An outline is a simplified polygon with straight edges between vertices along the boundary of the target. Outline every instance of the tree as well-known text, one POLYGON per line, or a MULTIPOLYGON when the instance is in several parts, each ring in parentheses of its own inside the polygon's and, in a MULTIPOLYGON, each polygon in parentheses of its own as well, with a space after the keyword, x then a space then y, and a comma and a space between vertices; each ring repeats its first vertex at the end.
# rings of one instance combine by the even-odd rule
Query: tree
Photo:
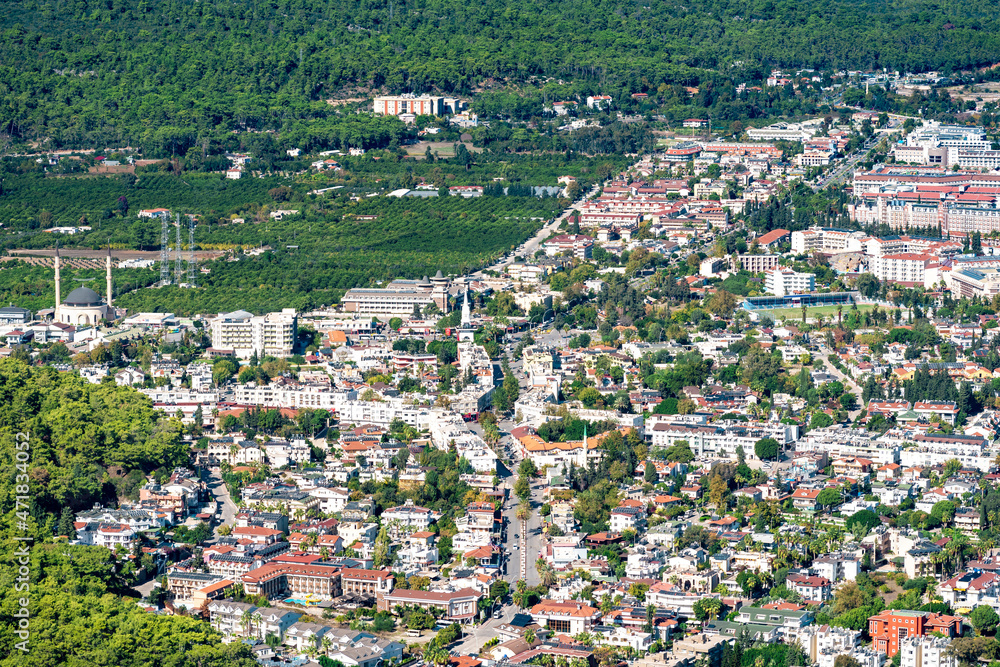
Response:
POLYGON ((654 466, 650 461, 646 461, 644 469, 644 481, 648 483, 653 484, 658 481, 658 476, 656 470, 654 466))
POLYGON ((709 487, 709 502, 717 507, 721 512, 724 508, 725 496, 728 490, 728 485, 719 474, 715 474, 710 478, 709 487))
POLYGON ((828 508, 840 503, 842 500, 841 493, 837 488, 828 487, 821 490, 816 499, 817 503, 824 507, 828 508))
POLYGON ((755 454, 762 460, 768 460, 775 459, 778 455, 780 449, 780 445, 776 439, 768 437, 756 442, 754 448, 755 454))
POLYGON ((725 290, 720 289, 708 299, 706 306, 709 311, 720 317, 729 317, 735 309, 738 302, 736 297, 731 293, 725 290))
POLYGON ((843 654, 836 656, 834 662, 834 667, 861 667, 859 661, 851 655, 843 654))
POLYGON ((985 605, 979 605, 973 609, 969 616, 970 621, 978 634, 992 634, 996 631, 998 623, 1000 623, 1000 617, 992 607, 985 605))
POLYGON ((845 523, 847 530, 850 531, 856 526, 861 526, 869 530, 881 525, 881 521, 876 513, 871 510, 865 509, 857 512, 848 517, 845 523))
POLYGON ((530 483, 526 477, 522 476, 516 480, 514 487, 514 493, 523 503, 531 496, 531 490, 530 483))
POLYGON ((387 528, 384 524, 380 529, 375 542, 373 553, 373 563, 376 568, 381 568, 389 564, 391 559, 391 543, 387 528))
POLYGON ((693 609, 696 617, 698 621, 711 620, 717 618, 722 609, 722 603, 720 599, 715 597, 703 597, 695 603, 693 609))
POLYGON ((75 539, 74 514, 69 506, 64 506, 62 509, 59 521, 58 528, 59 535, 64 536, 71 540, 75 539))

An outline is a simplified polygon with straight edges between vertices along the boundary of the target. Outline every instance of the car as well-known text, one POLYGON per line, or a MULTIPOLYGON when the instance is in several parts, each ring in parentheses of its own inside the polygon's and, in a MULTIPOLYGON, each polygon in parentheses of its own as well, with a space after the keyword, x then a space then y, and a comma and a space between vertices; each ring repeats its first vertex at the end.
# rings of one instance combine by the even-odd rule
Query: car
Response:
POLYGON ((503 615, 503 614, 501 610, 497 610, 493 615, 494 620, 495 619, 502 619, 503 615))

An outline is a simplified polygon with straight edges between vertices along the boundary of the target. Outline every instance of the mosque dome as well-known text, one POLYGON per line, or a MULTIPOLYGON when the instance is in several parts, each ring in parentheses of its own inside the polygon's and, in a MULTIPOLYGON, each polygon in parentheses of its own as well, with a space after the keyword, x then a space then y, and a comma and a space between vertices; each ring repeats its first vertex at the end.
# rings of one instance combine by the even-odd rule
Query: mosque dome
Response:
POLYGON ((77 307, 91 307, 105 305, 102 297, 90 288, 81 286, 71 291, 62 304, 66 306, 77 307))

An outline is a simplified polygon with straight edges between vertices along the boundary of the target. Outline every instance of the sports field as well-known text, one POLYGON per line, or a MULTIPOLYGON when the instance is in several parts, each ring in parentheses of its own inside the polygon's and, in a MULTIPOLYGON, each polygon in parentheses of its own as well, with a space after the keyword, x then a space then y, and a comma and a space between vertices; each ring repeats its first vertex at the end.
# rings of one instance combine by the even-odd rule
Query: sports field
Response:
MULTIPOLYGON (((800 319, 802 314, 801 307, 796 308, 783 308, 767 310, 763 309, 751 311, 760 314, 767 314, 776 320, 785 317, 791 320, 800 319)), ((807 307, 807 319, 821 316, 828 317, 836 317, 837 311, 837 306, 821 306, 807 307)), ((858 305, 857 307, 860 312, 870 311, 874 306, 869 305, 858 305)), ((851 311, 852 305, 844 305, 842 311, 842 316, 845 316, 851 311)))

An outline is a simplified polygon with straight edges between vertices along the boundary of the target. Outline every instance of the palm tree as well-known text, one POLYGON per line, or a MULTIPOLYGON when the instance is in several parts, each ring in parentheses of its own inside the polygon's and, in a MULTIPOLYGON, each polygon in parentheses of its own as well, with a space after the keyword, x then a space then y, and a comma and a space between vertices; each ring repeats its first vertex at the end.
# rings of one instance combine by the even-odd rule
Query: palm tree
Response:
POLYGON ((555 582, 556 578, 555 571, 551 564, 546 561, 542 558, 536 559, 536 569, 540 577, 542 584, 546 586, 550 586, 555 582))
POLYGON ((263 638, 263 616, 259 611, 255 611, 252 616, 252 619, 257 628, 260 638, 263 638))
POLYGON ((248 609, 244 610, 240 618, 240 624, 243 630, 244 636, 249 636, 249 628, 253 622, 253 613, 248 609))
POLYGON ((526 522, 531 518, 532 514, 532 510, 529 503, 521 503, 518 507, 516 513, 516 518, 521 521, 526 522))
POLYGON ((330 637, 324 636, 321 641, 321 646, 323 651, 325 655, 329 656, 333 646, 333 642, 330 637))
POLYGON ((428 661, 436 665, 444 665, 450 660, 450 653, 442 647, 434 646, 425 650, 424 657, 425 661, 428 661))

